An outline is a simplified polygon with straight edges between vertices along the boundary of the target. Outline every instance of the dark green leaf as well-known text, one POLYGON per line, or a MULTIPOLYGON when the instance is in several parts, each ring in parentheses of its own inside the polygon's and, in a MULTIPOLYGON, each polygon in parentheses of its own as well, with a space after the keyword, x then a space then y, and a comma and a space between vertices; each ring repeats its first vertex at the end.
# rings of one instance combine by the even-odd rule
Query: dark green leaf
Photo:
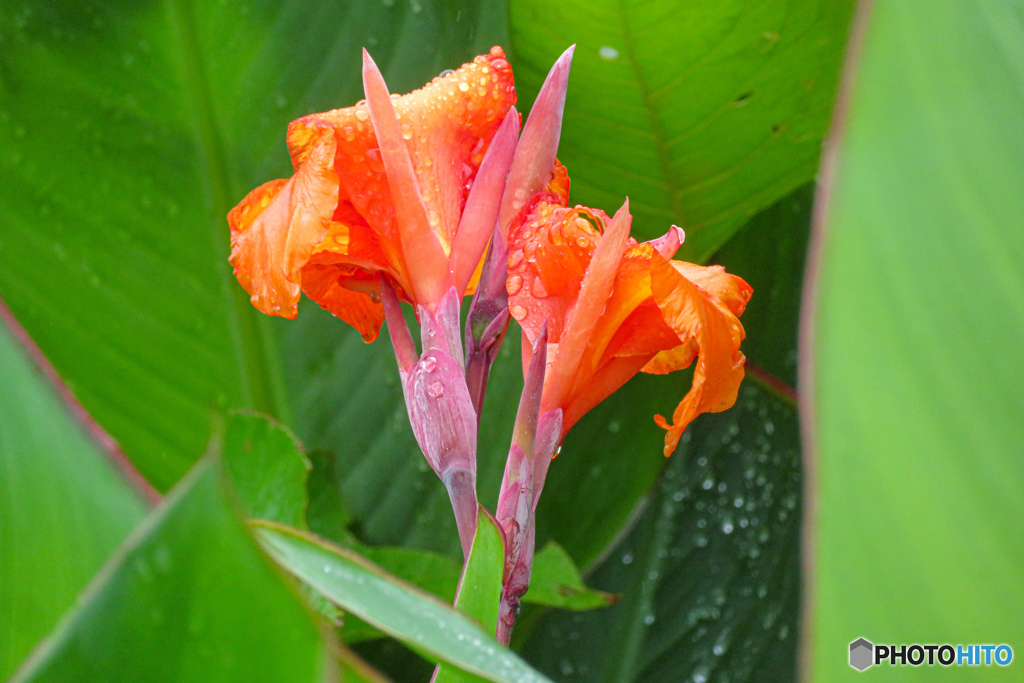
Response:
POLYGON ((284 142, 286 123, 303 114, 349 105, 361 98, 360 47, 370 48, 395 93, 417 88, 443 69, 455 67, 504 38, 504 4, 491 2, 418 0, 414 2, 229 2, 61 0, 47 3, 4 3, 0 10, 3 39, 0 66, 0 293, 89 411, 116 439, 151 482, 168 489, 203 451, 209 438, 211 409, 254 408, 290 423, 290 412, 280 376, 278 354, 267 323, 235 281, 228 263, 227 211, 257 184, 291 173, 284 142))
POLYGON ((204 461, 185 479, 156 511, 151 514, 92 583, 78 607, 38 649, 14 681, 23 682, 167 681, 203 682, 255 680, 307 682, 332 679, 336 662, 312 615, 252 541, 223 494, 215 467, 204 461))
POLYGON ((576 611, 584 611, 614 604, 618 599, 617 595, 589 589, 583 584, 579 571, 567 553, 556 543, 552 541, 536 554, 528 592, 522 598, 523 602, 566 609, 576 611))
POLYGON ((67 405, 13 337, 6 324, 0 320, 0 375, 4 379, 0 396, 0 679, 7 680, 38 641, 49 633, 108 556, 145 514, 144 501, 72 415, 67 405))
POLYGON ((254 415, 234 414, 229 417, 222 447, 223 465, 232 483, 237 497, 247 517, 269 520, 305 529, 306 479, 310 464, 301 451, 294 437, 287 429, 263 417, 254 415))
POLYGON ((315 588, 343 608, 355 614, 403 642, 434 661, 444 661, 493 681, 547 681, 496 641, 473 621, 435 598, 387 574, 357 555, 332 546, 298 530, 263 522, 254 522, 253 526, 265 549, 282 565, 307 584, 315 588))
POLYGON ((572 201, 614 212, 629 195, 636 234, 648 238, 664 233, 673 222, 688 232, 682 253, 688 260, 703 261, 753 215, 815 177, 821 142, 828 127, 853 1, 800 0, 643 2, 636 0, 568 0, 557 3, 529 0, 510 4, 510 29, 517 80, 523 99, 532 100, 553 60, 570 44, 577 43, 559 153, 573 180, 572 201))
MULTIPOLYGON (((847 647, 859 636, 876 643, 1009 643, 1018 660, 1024 629, 1018 605, 1024 604, 1024 450, 1024 367, 1020 353, 1024 340, 1024 19, 1022 3, 953 1, 940 3, 866 3, 861 27, 862 55, 845 88, 849 106, 834 139, 834 162, 823 181, 824 219, 816 238, 823 249, 814 286, 816 301, 805 341, 813 354, 804 358, 814 436, 808 454, 817 474, 809 491, 815 495, 812 590, 808 603, 807 680, 833 681, 850 671, 847 647)), ((1020 661, 1008 667, 977 667, 977 680, 1020 679, 1020 661)), ((902 667, 877 667, 866 674, 892 680, 909 678, 902 667)))
POLYGON ((713 262, 742 277, 753 287, 754 293, 741 319, 747 333, 742 348, 750 363, 790 387, 796 387, 797 361, 797 341, 802 285, 814 192, 814 186, 808 184, 759 214, 740 230, 713 258, 713 262))
POLYGON ((621 601, 610 608, 580 613, 552 612, 532 634, 522 651, 529 661, 549 675, 564 681, 787 681, 795 677, 795 645, 799 598, 800 458, 795 408, 780 402, 755 385, 746 384, 735 407, 725 413, 701 416, 684 435, 681 447, 671 459, 654 497, 632 532, 587 580, 594 587, 624 595, 621 601))

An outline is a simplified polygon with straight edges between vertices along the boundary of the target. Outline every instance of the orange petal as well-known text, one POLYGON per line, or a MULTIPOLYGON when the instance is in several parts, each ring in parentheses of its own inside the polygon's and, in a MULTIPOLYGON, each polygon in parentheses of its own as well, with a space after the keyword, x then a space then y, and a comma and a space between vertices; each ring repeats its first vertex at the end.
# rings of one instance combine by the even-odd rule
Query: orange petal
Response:
POLYGON ((617 211, 597 245, 583 280, 579 295, 564 329, 555 360, 550 369, 545 385, 545 409, 561 407, 566 404, 574 386, 579 382, 578 372, 588 373, 593 369, 581 366, 581 362, 614 286, 616 275, 624 254, 632 220, 627 197, 622 207, 617 211))
MULTIPOLYGON (((670 261, 675 269, 705 293, 714 297, 727 307, 734 316, 739 317, 744 312, 746 304, 750 300, 753 290, 742 278, 726 273, 722 266, 710 266, 706 267, 680 261, 670 261)), ((694 340, 690 340, 675 347, 662 351, 643 368, 643 372, 653 374, 664 374, 688 367, 698 355, 698 347, 694 340)))
POLYGON ((626 317, 605 349, 602 362, 616 357, 639 356, 650 356, 667 352, 679 346, 679 339, 674 330, 666 324, 661 312, 651 294, 648 273, 647 288, 648 297, 626 317))
MULTIPOLYGON (((424 87, 409 94, 391 98, 403 140, 408 148, 428 218, 446 251, 450 248, 466 197, 490 142, 515 99, 512 71, 501 49, 496 48, 455 71, 436 78, 424 87)), ((382 159, 367 104, 363 102, 351 107, 303 117, 292 124, 295 129, 324 122, 336 131, 338 142, 336 164, 341 184, 341 199, 349 201, 381 238, 383 248, 399 265, 401 255, 396 216, 382 159)), ((300 139, 298 133, 290 131, 290 138, 300 139)))
POLYGON ((654 420, 667 431, 664 450, 666 457, 673 452, 684 429, 698 415, 705 412, 719 412, 732 406, 735 402, 739 386, 744 375, 743 368, 745 358, 739 348, 744 335, 742 325, 725 304, 707 296, 698 286, 680 274, 669 261, 656 254, 653 258, 651 268, 652 292, 665 320, 685 343, 693 339, 699 348, 699 360, 695 370, 692 387, 674 411, 672 426, 659 414, 654 420))
POLYGON ((665 374, 689 367, 698 355, 699 347, 695 339, 690 339, 669 349, 661 351, 642 368, 642 372, 650 374, 665 374))
POLYGON ((600 234, 576 209, 570 210, 546 203, 538 203, 530 214, 524 217, 525 222, 510 232, 507 288, 509 295, 510 312, 523 328, 532 344, 545 320, 549 320, 549 337, 555 343, 561 339, 564 324, 575 303, 600 234))
MULTIPOLYGON (((650 281, 650 260, 655 251, 651 245, 638 245, 631 237, 616 274, 613 290, 604 303, 603 311, 595 327, 585 353, 585 361, 589 366, 589 372, 593 372, 613 355, 635 355, 630 352, 637 350, 645 354, 652 354, 667 347, 665 332, 672 332, 660 319, 660 314, 655 318, 634 318, 629 327, 624 327, 625 323, 644 302, 653 302, 650 281), (647 348, 656 337, 660 341, 652 348, 647 348), (651 327, 642 327, 637 324, 648 323, 651 327)), ((668 338, 670 346, 674 346, 678 341, 671 336, 668 338)))
POLYGON ((333 169, 336 146, 333 133, 329 127, 320 126, 307 131, 309 138, 304 141, 292 178, 269 182, 251 192, 228 216, 231 233, 232 252, 230 259, 240 283, 251 296, 252 304, 265 313, 291 318, 296 316, 301 283, 300 271, 326 232, 338 201, 338 179, 333 169))
POLYGON ((721 265, 707 266, 701 266, 685 262, 672 260, 672 264, 679 273, 696 285, 725 304, 733 314, 738 317, 742 315, 753 293, 752 287, 740 277, 727 273, 721 265))
MULTIPOLYGON (((302 270, 303 291, 321 306, 356 329, 360 334, 364 342, 370 343, 378 337, 384 318, 384 311, 377 295, 375 302, 371 294, 364 291, 355 291, 351 288, 352 282, 345 279, 344 272, 336 266, 311 264, 302 270)), ((373 281, 367 280, 366 285, 368 291, 373 285, 373 281)))
POLYGON ((386 84, 376 65, 364 48, 363 53, 363 84, 381 159, 387 176, 406 267, 415 298, 430 310, 439 302, 450 284, 449 280, 447 256, 433 227, 439 219, 430 220, 408 148, 405 143, 386 84))

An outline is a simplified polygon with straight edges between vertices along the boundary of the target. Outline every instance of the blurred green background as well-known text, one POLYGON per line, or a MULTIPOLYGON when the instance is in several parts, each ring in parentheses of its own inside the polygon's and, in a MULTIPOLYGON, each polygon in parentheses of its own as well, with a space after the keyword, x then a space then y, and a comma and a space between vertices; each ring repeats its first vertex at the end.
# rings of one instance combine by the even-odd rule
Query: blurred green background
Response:
MULTIPOLYGON (((696 420, 671 460, 659 456, 662 433, 650 416, 670 410, 687 389, 689 376, 639 377, 581 421, 554 462, 538 515, 538 546, 555 539, 584 571, 589 586, 623 595, 615 607, 581 613, 529 607, 515 633, 513 649, 554 681, 782 681, 795 679, 802 639, 805 676, 825 682, 856 673, 846 663, 848 642, 1004 642, 1024 648, 1024 497, 1022 400, 1024 318, 1024 5, 1018 0, 853 3, 804 0, 486 2, 418 0, 355 2, 4 2, 0 14, 0 297, 70 391, 156 491, 176 491, 144 521, 151 503, 87 433, 8 329, 0 341, 0 678, 8 678, 70 609, 44 664, 24 669, 30 680, 250 680, 256 675, 307 681, 362 669, 328 643, 334 637, 247 537, 234 502, 208 466, 191 467, 222 440, 229 410, 248 408, 274 417, 296 433, 310 456, 308 526, 370 546, 404 546, 460 557, 449 500, 412 440, 389 345, 364 345, 352 330, 311 304, 293 321, 270 320, 253 309, 230 272, 225 214, 250 188, 290 172, 283 134, 290 119, 360 100, 359 49, 370 50, 394 93, 408 91, 499 43, 510 54, 522 111, 527 111, 551 63, 569 44, 577 43, 559 155, 573 179, 571 201, 611 210, 629 195, 637 238, 653 238, 674 222, 688 233, 680 258, 723 265, 752 283, 755 295, 744 317, 748 373, 735 409, 696 420), (807 306, 800 307, 813 214, 817 215, 807 306), (137 530, 75 607, 75 598, 133 529, 137 530)), ((511 333, 492 376, 479 453, 481 499, 494 506, 521 380, 517 335, 511 333)), ((394 680, 428 680, 432 666, 393 640, 356 644, 358 653, 394 680)), ((1019 665, 974 674, 1024 680, 1019 665)), ((895 677, 935 675, 925 668, 887 671, 895 677)))

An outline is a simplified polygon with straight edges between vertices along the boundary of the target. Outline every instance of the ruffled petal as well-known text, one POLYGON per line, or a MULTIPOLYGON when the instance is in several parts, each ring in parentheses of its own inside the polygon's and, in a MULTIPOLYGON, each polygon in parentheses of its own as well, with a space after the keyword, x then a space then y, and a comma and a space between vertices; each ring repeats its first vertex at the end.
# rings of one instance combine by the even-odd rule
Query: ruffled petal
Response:
MULTIPOLYGON (((701 290, 725 305, 732 314, 737 317, 741 316, 752 295, 752 287, 740 277, 727 273, 722 266, 700 266, 685 262, 672 260, 671 264, 677 271, 701 290)), ((692 338, 677 346, 661 351, 643 368, 643 372, 651 374, 664 374, 689 367, 698 354, 698 346, 692 338)))
POLYGON ((699 349, 699 360, 695 370, 692 387, 674 411, 671 425, 659 414, 654 420, 667 431, 664 450, 666 457, 674 451, 684 429, 698 415, 705 412, 719 412, 727 409, 735 403, 739 386, 743 378, 744 355, 740 351, 740 343, 744 336, 742 325, 726 304, 708 296, 695 284, 686 278, 668 261, 659 255, 654 255, 651 267, 652 292, 665 320, 684 342, 695 341, 699 349))
POLYGON ((309 298, 315 301, 321 306, 356 329, 366 343, 373 342, 378 336, 384 320, 384 312, 379 296, 369 292, 376 284, 357 271, 334 265, 309 264, 302 270, 303 290, 309 298), (365 285, 367 291, 357 291, 351 287, 360 279, 365 285))
POLYGON ((333 169, 336 145, 333 133, 327 126, 308 130, 308 138, 303 141, 302 153, 296 157, 295 173, 290 179, 271 181, 253 191, 227 215, 231 233, 232 252, 230 258, 239 282, 250 295, 253 305, 265 313, 291 318, 296 316, 301 283, 300 272, 315 248, 325 235, 338 202, 338 179, 333 169))
POLYGON ((707 266, 701 266, 685 262, 672 260, 672 265, 684 277, 726 305, 733 314, 738 317, 742 315, 753 293, 752 287, 740 277, 727 273, 721 265, 707 266))
MULTIPOLYGON (((446 251, 450 249, 466 197, 489 144, 515 99, 512 71, 501 49, 496 48, 451 73, 438 77, 421 89, 392 99, 405 143, 408 148, 430 224, 437 233, 446 251)), ((303 127, 325 124, 336 130, 338 149, 335 164, 340 179, 341 199, 350 202, 381 239, 382 247, 397 267, 403 264, 394 205, 367 105, 362 101, 355 106, 307 116, 293 122, 288 139, 301 140, 303 127)))

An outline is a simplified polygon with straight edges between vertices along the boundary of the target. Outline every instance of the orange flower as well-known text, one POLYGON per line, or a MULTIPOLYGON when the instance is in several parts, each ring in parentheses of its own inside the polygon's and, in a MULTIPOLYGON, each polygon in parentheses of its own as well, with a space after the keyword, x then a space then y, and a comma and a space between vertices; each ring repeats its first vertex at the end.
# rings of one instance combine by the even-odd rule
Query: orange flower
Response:
POLYGON ((295 173, 289 179, 272 181, 252 191, 228 216, 232 243, 231 264, 255 306, 267 314, 295 318, 300 291, 357 329, 368 343, 377 337, 384 317, 379 294, 381 273, 390 279, 401 298, 432 310, 453 285, 463 295, 492 231, 505 178, 519 132, 512 72, 500 47, 483 56, 407 95, 391 97, 373 61, 364 53, 364 85, 368 100, 351 107, 302 117, 289 125, 287 141, 295 173), (497 159, 480 169, 492 146, 497 159))
MULTIPOLYGON (((640 371, 661 374, 687 367, 698 357, 692 387, 675 410, 670 426, 660 414, 655 420, 666 432, 664 455, 672 454, 685 427, 701 412, 719 412, 734 405, 746 357, 738 350, 745 333, 739 320, 753 289, 739 277, 727 274, 721 266, 703 267, 670 259, 681 243, 682 231, 674 227, 661 239, 641 244, 628 236, 631 223, 627 201, 612 220, 604 212, 579 206, 568 209, 568 179, 563 168, 557 166, 552 183, 517 216, 510 234, 508 291, 511 315, 518 321, 531 344, 547 321, 549 338, 547 367, 540 414, 560 408, 563 412, 562 436, 587 412, 640 371)), ((530 362, 530 344, 523 340, 524 363, 530 362)))

